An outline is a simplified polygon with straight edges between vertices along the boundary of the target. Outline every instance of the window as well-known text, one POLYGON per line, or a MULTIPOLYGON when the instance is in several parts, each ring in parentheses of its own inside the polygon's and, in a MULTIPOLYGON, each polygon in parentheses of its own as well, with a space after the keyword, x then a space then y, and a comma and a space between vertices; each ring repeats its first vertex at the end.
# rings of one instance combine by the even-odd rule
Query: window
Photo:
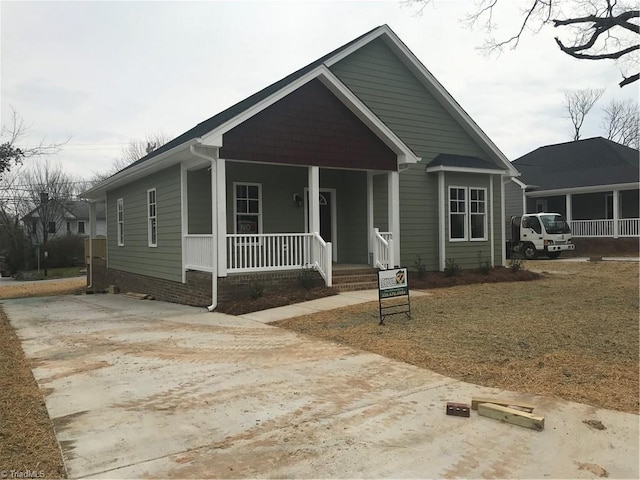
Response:
POLYGON ((236 234, 257 234, 262 233, 261 202, 261 184, 254 184, 234 183, 234 197, 235 219, 234 228, 236 234))
POLYGON ((71 223, 72 222, 68 221, 66 223, 67 230, 67 234, 71 235, 71 223))
POLYGON ((34 235, 38 234, 37 233, 37 226, 38 224, 37 219, 32 219, 31 229, 31 233, 34 235))
POLYGON ((466 188, 450 187, 449 192, 450 220, 450 240, 466 240, 466 188))
POLYGON ((85 234, 85 222, 83 221, 78 221, 78 234, 85 234))
POLYGON ((147 190, 148 216, 148 247, 157 247, 157 213, 156 192, 156 188, 147 190))
POLYGON ((56 222, 48 222, 48 233, 51 234, 55 234, 56 232, 56 222))
POLYGON ((469 188, 470 208, 470 222, 471 240, 487 240, 486 231, 487 218, 486 211, 486 190, 481 188, 469 188))
POLYGON ((117 199, 116 207, 117 217, 117 241, 118 246, 124 246, 124 212, 123 199, 117 199))
POLYGON ((450 241, 481 241, 487 239, 487 197, 485 188, 449 187, 449 233, 450 241))

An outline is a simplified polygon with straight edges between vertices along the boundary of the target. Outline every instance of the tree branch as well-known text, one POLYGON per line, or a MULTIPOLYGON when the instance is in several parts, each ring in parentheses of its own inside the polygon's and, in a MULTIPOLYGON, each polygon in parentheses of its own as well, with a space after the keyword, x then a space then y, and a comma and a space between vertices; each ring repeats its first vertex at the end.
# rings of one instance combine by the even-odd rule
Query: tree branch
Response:
POLYGON ((640 45, 635 45, 616 52, 609 53, 595 54, 578 53, 591 47, 593 42, 589 42, 586 44, 572 47, 568 47, 563 44, 560 39, 556 37, 555 40, 561 50, 565 53, 575 58, 592 60, 611 59, 617 59, 636 50, 640 50, 640 45))
POLYGON ((625 79, 619 83, 620 88, 621 87, 625 87, 624 86, 634 82, 640 80, 640 73, 636 73, 638 74, 631 75, 630 77, 623 78, 625 79))

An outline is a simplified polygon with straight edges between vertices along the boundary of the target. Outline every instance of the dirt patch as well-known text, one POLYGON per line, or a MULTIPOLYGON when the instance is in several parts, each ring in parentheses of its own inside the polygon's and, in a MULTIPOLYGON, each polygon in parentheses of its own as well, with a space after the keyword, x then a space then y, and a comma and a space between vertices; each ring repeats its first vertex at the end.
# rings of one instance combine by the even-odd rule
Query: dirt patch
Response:
POLYGON ((534 261, 526 265, 543 272, 537 282, 488 283, 431 289, 431 295, 411 299, 412 319, 401 316, 387 317, 385 326, 378 326, 378 306, 376 302, 275 322, 279 326, 383 355, 471 383, 554 397, 627 412, 638 413, 639 370, 638 309, 638 262, 578 262, 534 261), (562 269, 563 274, 543 273, 562 269))
POLYGON ((0 396, 0 469, 15 477, 24 476, 28 470, 40 477, 53 478, 66 478, 62 457, 45 404, 43 396, 32 374, 30 364, 25 358, 18 339, 6 316, 0 306, 0 377, 1 381, 0 396))
POLYGON ((86 280, 83 276, 76 278, 70 278, 53 281, 42 281, 26 282, 22 283, 16 282, 9 283, 5 285, 0 285, 0 299, 4 299, 45 296, 51 296, 68 294, 72 294, 86 289, 86 280))

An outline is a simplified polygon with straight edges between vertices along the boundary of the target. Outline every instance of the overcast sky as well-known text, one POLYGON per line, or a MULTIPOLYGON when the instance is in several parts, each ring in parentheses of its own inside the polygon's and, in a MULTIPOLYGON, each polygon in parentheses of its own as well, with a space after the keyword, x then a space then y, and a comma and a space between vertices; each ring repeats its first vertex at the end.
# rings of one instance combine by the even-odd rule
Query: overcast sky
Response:
MULTIPOLYGON (((619 88, 620 70, 611 62, 577 61, 560 52, 552 39, 555 33, 551 27, 536 35, 526 35, 516 51, 507 51, 498 57, 485 58, 476 48, 483 43, 483 32, 466 30, 460 20, 472 5, 470 1, 437 0, 418 16, 398 1, 356 2, 336 1, 266 2, 1 2, 1 111, 3 127, 10 119, 12 106, 31 128, 25 143, 70 141, 55 158, 68 172, 84 177, 107 170, 129 140, 161 131, 173 138, 215 114, 377 26, 387 23, 511 161, 539 146, 571 140, 571 127, 562 110, 564 89, 607 88, 600 105, 613 98, 638 98, 637 86, 619 88)), ((583 129, 583 138, 600 135, 600 112, 597 107, 583 129)), ((513 33, 508 19, 518 19, 514 8, 497 20, 505 35, 513 33)))

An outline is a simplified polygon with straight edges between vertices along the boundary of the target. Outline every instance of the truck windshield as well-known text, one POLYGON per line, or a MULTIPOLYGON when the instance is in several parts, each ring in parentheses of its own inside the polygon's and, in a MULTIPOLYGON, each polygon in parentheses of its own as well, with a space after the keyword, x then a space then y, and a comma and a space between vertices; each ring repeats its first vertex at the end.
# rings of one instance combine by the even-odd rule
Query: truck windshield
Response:
POLYGON ((570 233, 570 229, 567 223, 564 218, 560 215, 541 215, 540 217, 545 229, 547 233, 552 234, 563 234, 570 233))

